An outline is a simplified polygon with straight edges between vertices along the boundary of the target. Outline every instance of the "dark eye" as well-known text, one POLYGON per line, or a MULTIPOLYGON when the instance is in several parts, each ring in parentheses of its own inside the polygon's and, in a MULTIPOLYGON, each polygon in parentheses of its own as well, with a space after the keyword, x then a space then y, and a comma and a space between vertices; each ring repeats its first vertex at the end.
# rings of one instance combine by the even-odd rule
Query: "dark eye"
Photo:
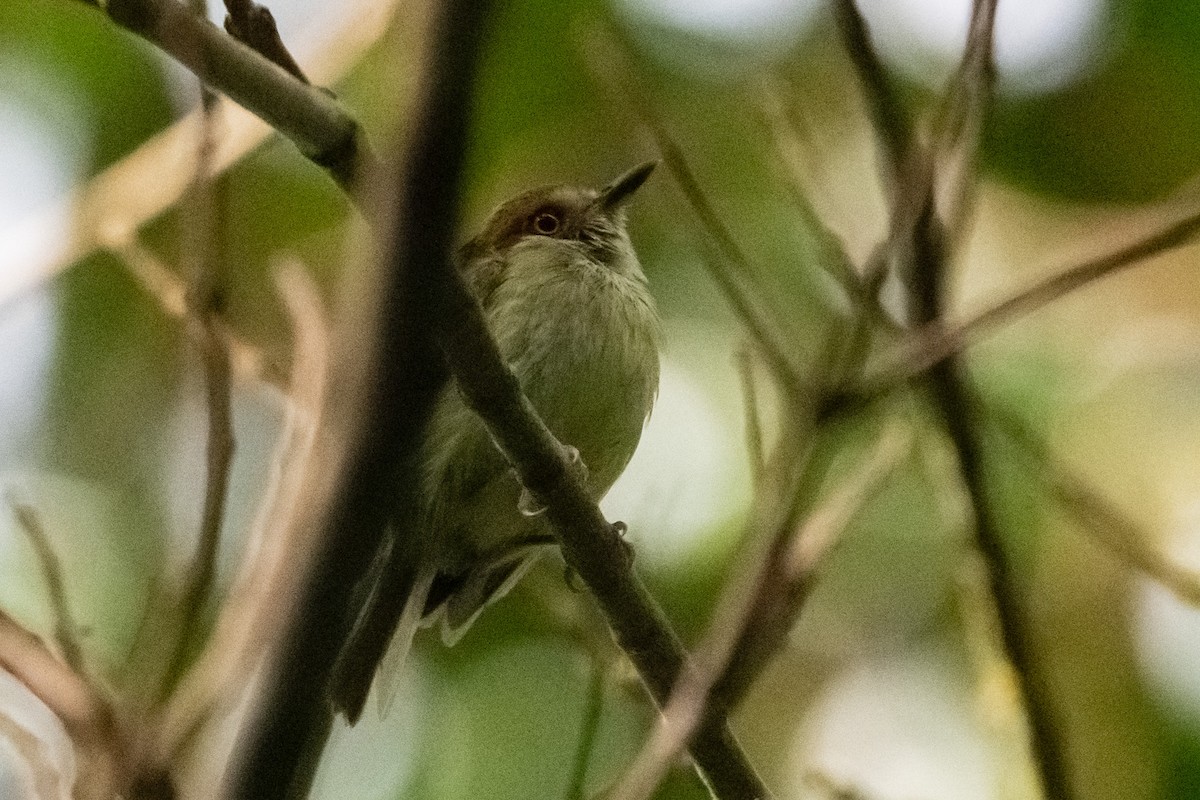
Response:
POLYGON ((557 216, 550 212, 541 212, 534 217, 532 224, 534 232, 541 235, 552 235, 558 231, 560 227, 560 222, 557 216))

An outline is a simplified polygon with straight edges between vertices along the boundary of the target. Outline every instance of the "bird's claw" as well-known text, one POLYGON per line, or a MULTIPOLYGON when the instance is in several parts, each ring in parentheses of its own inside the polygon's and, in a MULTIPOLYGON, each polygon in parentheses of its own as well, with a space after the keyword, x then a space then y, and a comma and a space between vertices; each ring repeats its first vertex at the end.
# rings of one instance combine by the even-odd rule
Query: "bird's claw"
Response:
MULTIPOLYGON (((530 517, 539 516, 545 512, 547 507, 526 488, 522 487, 518 502, 518 509, 523 516, 530 517)), ((570 445, 563 445, 563 453, 568 463, 568 470, 582 482, 586 483, 588 476, 588 470, 577 448, 570 445)))
POLYGON ((622 521, 616 521, 611 524, 611 529, 616 535, 624 556, 626 566, 631 566, 633 562, 635 552, 633 546, 625 538, 628 528, 627 524, 622 521))
POLYGON ((535 497, 528 489, 523 487, 521 490, 518 501, 518 510, 523 516, 530 517, 536 517, 546 512, 547 506, 535 497))
POLYGON ((584 591, 585 587, 577 571, 568 564, 564 566, 563 579, 569 589, 574 592, 579 593, 584 591))

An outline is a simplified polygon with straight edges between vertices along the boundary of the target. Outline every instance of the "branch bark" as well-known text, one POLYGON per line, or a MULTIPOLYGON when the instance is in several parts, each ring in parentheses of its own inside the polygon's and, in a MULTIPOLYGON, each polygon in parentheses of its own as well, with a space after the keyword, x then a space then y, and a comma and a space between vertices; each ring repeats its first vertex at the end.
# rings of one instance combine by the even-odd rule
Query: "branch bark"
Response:
POLYGON ((304 155, 326 169, 343 188, 351 188, 358 173, 372 168, 374 158, 355 119, 329 94, 300 80, 253 49, 231 37, 175 0, 110 0, 103 8, 114 22, 162 49, 198 76, 207 85, 213 87, 251 111, 295 143, 304 155))

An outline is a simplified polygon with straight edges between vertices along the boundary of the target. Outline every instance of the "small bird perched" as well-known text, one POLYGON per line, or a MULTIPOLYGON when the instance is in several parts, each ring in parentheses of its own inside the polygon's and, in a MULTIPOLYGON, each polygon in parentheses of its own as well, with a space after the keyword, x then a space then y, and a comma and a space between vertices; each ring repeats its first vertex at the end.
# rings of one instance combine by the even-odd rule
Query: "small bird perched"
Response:
MULTIPOLYGON (((586 471, 588 488, 597 500, 605 494, 631 459, 656 396, 659 376, 659 319, 647 282, 625 228, 625 204, 656 166, 652 161, 632 169, 601 190, 568 186, 540 187, 519 195, 495 209, 480 232, 460 250, 459 268, 481 306, 501 352, 536 409, 557 438, 578 452, 586 471)), ((453 385, 440 397, 420 448, 421 496, 417 511, 420 542, 394 541, 382 557, 361 616, 335 670, 331 689, 332 705, 353 723, 360 715, 375 674, 387 652, 390 667, 400 666, 417 627, 440 621, 444 641, 455 642, 486 606, 508 592, 552 540, 548 528, 478 417, 468 409, 453 385)))

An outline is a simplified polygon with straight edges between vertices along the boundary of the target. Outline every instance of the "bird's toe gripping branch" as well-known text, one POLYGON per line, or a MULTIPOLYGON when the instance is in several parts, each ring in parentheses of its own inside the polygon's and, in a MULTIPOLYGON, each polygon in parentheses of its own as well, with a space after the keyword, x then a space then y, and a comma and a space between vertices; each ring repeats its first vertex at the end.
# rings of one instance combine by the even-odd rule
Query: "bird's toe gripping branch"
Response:
MULTIPOLYGON (((518 501, 518 508, 521 514, 528 517, 534 517, 544 514, 548 507, 542 502, 527 488, 523 486, 518 501)), ((563 451, 567 458, 571 471, 582 483, 586 484, 590 473, 577 448, 563 444, 563 451)))

